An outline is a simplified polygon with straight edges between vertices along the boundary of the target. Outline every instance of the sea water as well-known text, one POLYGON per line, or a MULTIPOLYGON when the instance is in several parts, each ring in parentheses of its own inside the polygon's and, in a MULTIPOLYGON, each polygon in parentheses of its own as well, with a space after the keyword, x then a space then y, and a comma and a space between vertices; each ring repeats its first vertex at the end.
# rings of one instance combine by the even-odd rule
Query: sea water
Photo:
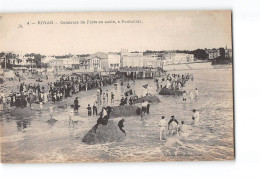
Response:
MULTIPOLYGON (((12 117, 8 115, 2 116, 0 123, 2 131, 0 134, 1 140, 1 152, 2 162, 23 162, 27 163, 34 162, 102 162, 129 161, 143 161, 198 160, 229 160, 234 158, 233 119, 232 71, 231 67, 224 69, 212 69, 181 71, 173 71, 170 73, 189 73, 194 75, 194 81, 188 81, 183 89, 189 92, 194 91, 197 87, 199 91, 199 97, 192 101, 188 98, 186 104, 182 100, 182 96, 160 96, 156 90, 156 85, 153 79, 129 81, 131 87, 139 97, 142 93, 142 86, 148 84, 153 87, 152 94, 158 96, 161 101, 159 104, 152 104, 150 108, 150 114, 145 116, 142 122, 140 116, 125 117, 124 129, 127 135, 125 140, 106 144, 88 145, 82 142, 84 135, 96 124, 97 116, 87 117, 87 104, 93 105, 96 98, 96 89, 81 92, 61 102, 63 104, 68 104, 68 107, 62 108, 54 107, 53 118, 59 120, 55 123, 48 123, 47 121, 50 117, 48 110, 42 111, 38 111, 35 116, 21 119, 12 117), (183 121, 187 124, 189 129, 185 135, 179 136, 171 136, 167 135, 167 141, 159 141, 159 129, 158 124, 163 114, 168 122, 173 114, 178 121, 183 121), (79 97, 80 108, 78 113, 74 114, 73 119, 77 122, 73 125, 69 123, 69 117, 71 110, 70 106, 76 96, 79 97), (198 110, 200 114, 200 121, 196 126, 192 125, 192 109, 198 110)), ((114 85, 104 87, 103 92, 109 91, 109 106, 118 105, 123 93, 126 91, 126 87, 127 81, 122 88, 119 83, 117 90, 114 85), (115 95, 115 104, 110 104, 110 96, 112 90, 115 95)))

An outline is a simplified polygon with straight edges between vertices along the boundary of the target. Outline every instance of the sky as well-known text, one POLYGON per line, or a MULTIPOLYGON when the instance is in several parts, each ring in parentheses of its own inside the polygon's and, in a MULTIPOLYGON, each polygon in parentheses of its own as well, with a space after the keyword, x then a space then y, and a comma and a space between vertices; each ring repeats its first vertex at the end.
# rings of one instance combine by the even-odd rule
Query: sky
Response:
POLYGON ((163 11, 155 12, 114 12, 60 13, 39 13, 7 14, 0 14, 0 51, 7 51, 19 53, 38 53, 48 55, 81 54, 86 54, 98 52, 119 52, 122 48, 131 51, 160 50, 193 50, 199 48, 214 48, 225 47, 232 48, 231 11, 163 11), (39 21, 53 21, 54 24, 39 24, 39 21), (135 20, 142 23, 122 23, 122 21, 135 20), (87 24, 87 21, 101 21, 104 23, 91 24, 87 24), (64 24, 64 22, 78 22, 79 24, 64 24), (117 23, 105 23, 105 21, 114 21, 117 23), (86 24, 81 24, 82 20, 86 24), (18 28, 20 24, 23 28, 18 28))

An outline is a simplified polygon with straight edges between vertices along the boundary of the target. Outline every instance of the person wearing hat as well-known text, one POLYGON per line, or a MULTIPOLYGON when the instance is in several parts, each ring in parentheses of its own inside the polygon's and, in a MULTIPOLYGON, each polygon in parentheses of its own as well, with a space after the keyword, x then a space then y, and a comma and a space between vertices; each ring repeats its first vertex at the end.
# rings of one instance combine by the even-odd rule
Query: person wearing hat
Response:
POLYGON ((166 140, 165 131, 167 124, 167 123, 164 116, 163 115, 159 123, 160 138, 160 141, 165 140, 166 140))
POLYGON ((199 112, 195 109, 193 109, 193 113, 192 118, 194 124, 197 124, 199 122, 200 118, 199 112))
POLYGON ((168 126, 169 134, 173 135, 174 133, 175 130, 176 134, 178 133, 178 126, 179 122, 176 120, 174 116, 171 116, 171 118, 169 122, 168 121, 168 126))

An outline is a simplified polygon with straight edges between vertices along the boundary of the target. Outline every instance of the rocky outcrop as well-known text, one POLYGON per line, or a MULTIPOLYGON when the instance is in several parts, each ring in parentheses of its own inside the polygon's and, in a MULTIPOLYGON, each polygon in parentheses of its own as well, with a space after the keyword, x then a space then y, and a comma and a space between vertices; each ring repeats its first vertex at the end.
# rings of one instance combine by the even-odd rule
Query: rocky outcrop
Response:
POLYGON ((21 107, 16 107, 15 109, 10 112, 10 115, 18 118, 29 117, 35 114, 35 111, 28 107, 20 108, 21 107))
POLYGON ((147 95, 148 96, 144 96, 139 98, 134 101, 136 103, 142 103, 143 101, 144 100, 151 104, 155 103, 159 103, 160 101, 160 100, 157 96, 147 95))
POLYGON ((182 95, 182 91, 178 90, 175 90, 166 88, 162 88, 162 90, 158 93, 161 95, 175 95, 179 96, 182 95))
POLYGON ((85 135, 82 141, 90 145, 98 144, 102 144, 110 142, 120 141, 124 139, 126 135, 123 131, 122 132, 118 126, 118 120, 109 120, 107 124, 108 125, 97 124, 85 135))

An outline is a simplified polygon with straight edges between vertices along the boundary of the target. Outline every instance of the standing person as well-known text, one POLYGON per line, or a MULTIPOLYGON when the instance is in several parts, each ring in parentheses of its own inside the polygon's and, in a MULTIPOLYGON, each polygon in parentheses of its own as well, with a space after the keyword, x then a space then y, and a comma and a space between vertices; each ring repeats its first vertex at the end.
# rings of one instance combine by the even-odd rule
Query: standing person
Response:
POLYGON ((160 137, 160 141, 165 140, 166 140, 165 131, 167 124, 167 123, 164 116, 162 116, 162 118, 159 123, 160 137))
POLYGON ((55 105, 56 99, 56 94, 55 91, 52 95, 52 100, 55 105))
POLYGON ((43 97, 44 95, 44 103, 47 103, 48 101, 48 96, 46 92, 45 91, 43 97))
POLYGON ((76 97, 74 101, 74 112, 78 112, 79 104, 78 97, 76 97))
POLYGON ((194 95, 192 91, 190 93, 190 100, 193 101, 194 97, 194 95))
POLYGON ((124 125, 123 124, 125 120, 124 118, 118 122, 118 126, 121 131, 126 135, 126 133, 124 129, 123 130, 124 125))
POLYGON ((107 113, 105 108, 103 107, 101 112, 100 115, 99 119, 97 120, 97 124, 107 125, 108 121, 107 113))
POLYGON ((115 93, 111 92, 111 103, 114 103, 114 94, 115 93))
POLYGON ((133 100, 131 96, 129 99, 129 104, 132 105, 133 105, 133 100))
POLYGON ((200 118, 199 112, 195 109, 193 109, 193 113, 192 118, 193 122, 195 125, 199 122, 200 118))
POLYGON ((141 121, 145 120, 144 119, 144 113, 141 109, 141 121))
POLYGON ((107 112, 105 108, 103 107, 102 109, 101 118, 107 118, 107 112))
POLYGON ((188 128, 188 126, 183 122, 185 121, 181 121, 181 124, 178 129, 178 133, 181 135, 187 132, 188 128))
POLYGON ((74 128, 74 121, 73 117, 74 115, 74 111, 72 109, 69 113, 69 126, 72 122, 74 128))
POLYGON ((106 92, 106 94, 107 104, 108 102, 109 93, 107 89, 106 92))
POLYGON ((100 96, 101 92, 100 94, 100 89, 98 87, 97 92, 97 102, 99 106, 101 102, 99 101, 101 101, 100 96))
POLYGON ((186 91, 183 91, 183 101, 187 102, 186 101, 187 95, 186 91))
POLYGON ((175 130, 176 134, 178 134, 178 126, 179 122, 176 120, 174 116, 171 116, 171 118, 169 122, 168 121, 168 126, 169 134, 173 135, 175 130))
POLYGON ((102 98, 103 96, 103 105, 105 105, 106 101, 106 94, 104 92, 102 98))
POLYGON ((197 87, 195 90, 195 99, 197 99, 199 94, 197 87))
POLYGON ((113 110, 113 108, 109 106, 106 107, 107 114, 108 120, 110 116, 110 114, 113 110))
POLYGON ((85 85, 85 89, 87 92, 88 88, 88 82, 86 82, 85 85))
POLYGON ((44 102, 40 101, 39 104, 40 106, 40 110, 44 109, 43 108, 42 103, 44 102))
POLYGON ((6 101, 5 94, 6 93, 2 92, 2 97, 1 95, 2 99, 2 104, 4 104, 0 107, 2 107, 1 110, 5 109, 6 105, 6 101))
POLYGON ((29 107, 31 107, 32 100, 32 96, 31 92, 30 92, 27 98, 28 104, 29 102, 29 107))
POLYGON ((144 113, 145 115, 146 111, 147 105, 144 99, 142 105, 142 110, 144 113))
POLYGON ((147 114, 149 114, 150 106, 150 105, 146 100, 147 106, 147 114))
POLYGON ((52 120, 53 116, 53 114, 52 116, 53 112, 53 108, 52 104, 50 104, 49 111, 49 113, 52 120))
POLYGON ((44 95, 42 91, 40 94, 40 100, 39 98, 40 102, 42 102, 44 101, 44 95))
POLYGON ((93 116, 96 115, 97 115, 97 102, 95 101, 93 105, 93 116))
POLYGON ((87 108, 88 110, 88 116, 91 116, 92 114, 92 110, 90 106, 90 105, 89 103, 87 108))

